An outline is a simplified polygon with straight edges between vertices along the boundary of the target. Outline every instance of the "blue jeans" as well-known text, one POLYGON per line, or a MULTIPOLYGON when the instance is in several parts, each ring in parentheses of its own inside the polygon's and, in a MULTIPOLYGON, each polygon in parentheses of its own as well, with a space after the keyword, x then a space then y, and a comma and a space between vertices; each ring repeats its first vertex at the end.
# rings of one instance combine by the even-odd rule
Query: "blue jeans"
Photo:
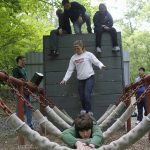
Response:
POLYGON ((58 40, 59 32, 57 28, 56 30, 52 30, 50 34, 50 44, 51 46, 50 50, 55 51, 59 50, 58 49, 58 40))
POLYGON ((87 79, 83 80, 79 80, 79 82, 78 89, 80 98, 82 105, 82 109, 85 110, 87 111, 85 112, 91 112, 92 108, 91 107, 91 96, 94 85, 94 75, 93 75, 87 79))
MULTIPOLYGON (((138 112, 137 119, 138 121, 142 121, 143 117, 143 108, 145 112, 145 115, 147 115, 146 104, 146 97, 145 97, 139 102, 141 103, 137 103, 137 108, 138 112)), ((135 98, 137 99, 140 95, 135 98)))
MULTIPOLYGON (((32 112, 30 108, 25 104, 24 105, 24 112, 26 116, 27 120, 27 124, 32 128, 30 129, 33 129, 32 120, 32 112)), ((28 95, 29 96, 24 96, 25 99, 30 102, 30 96, 28 95)))
POLYGON ((81 27, 86 21, 87 29, 88 33, 92 33, 91 24, 90 15, 89 14, 85 12, 85 16, 81 19, 83 19, 83 23, 81 25, 77 19, 73 24, 74 30, 74 32, 77 34, 83 33, 81 31, 81 27))
MULTIPOLYGON (((25 103, 24 106, 24 113, 26 117, 28 126, 32 127, 30 128, 33 129, 32 118, 32 111, 25 103)), ((24 95, 24 97, 29 103, 30 101, 30 96, 28 95, 24 95)), ((18 98, 17 100, 17 110, 16 111, 18 116, 18 98)))

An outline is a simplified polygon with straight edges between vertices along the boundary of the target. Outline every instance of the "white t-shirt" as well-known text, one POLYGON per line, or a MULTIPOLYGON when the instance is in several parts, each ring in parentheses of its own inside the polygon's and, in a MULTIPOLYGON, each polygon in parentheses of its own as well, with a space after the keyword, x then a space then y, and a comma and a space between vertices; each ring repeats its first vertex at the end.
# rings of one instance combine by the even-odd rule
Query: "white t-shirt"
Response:
POLYGON ((69 80, 69 79, 71 76, 75 68, 77 71, 77 79, 82 80, 89 78, 92 75, 94 75, 94 71, 92 65, 93 64, 101 69, 104 66, 103 63, 98 60, 93 53, 86 51, 85 52, 79 55, 78 54, 74 54, 71 58, 69 63, 69 67, 68 67, 67 71, 63 80, 65 81, 69 80))

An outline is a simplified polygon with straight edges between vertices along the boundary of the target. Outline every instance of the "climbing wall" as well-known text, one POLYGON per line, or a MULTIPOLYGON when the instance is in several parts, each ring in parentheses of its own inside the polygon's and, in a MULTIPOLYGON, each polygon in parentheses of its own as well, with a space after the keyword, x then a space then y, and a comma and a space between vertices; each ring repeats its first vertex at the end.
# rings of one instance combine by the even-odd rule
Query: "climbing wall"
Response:
POLYGON ((95 84, 92 96, 92 107, 94 115, 97 119, 104 113, 109 105, 110 104, 114 103, 117 98, 122 92, 124 86, 123 75, 122 51, 121 40, 121 35, 122 34, 118 33, 118 42, 121 48, 121 52, 112 52, 112 44, 110 35, 108 33, 104 33, 102 37, 102 54, 96 54, 95 39, 95 34, 88 34, 70 35, 66 35, 59 37, 59 48, 60 56, 53 58, 48 55, 50 52, 50 36, 43 36, 44 66, 45 84, 44 84, 48 97, 52 98, 58 107, 65 110, 68 114, 74 117, 78 114, 81 109, 81 105, 78 94, 77 87, 78 82, 76 78, 76 72, 74 72, 67 85, 59 85, 60 82, 63 78, 68 67, 69 61, 72 55, 74 54, 73 43, 76 40, 82 39, 85 45, 87 51, 94 53, 101 62, 103 62, 106 67, 106 70, 100 70, 96 67, 94 67, 95 73, 95 84))

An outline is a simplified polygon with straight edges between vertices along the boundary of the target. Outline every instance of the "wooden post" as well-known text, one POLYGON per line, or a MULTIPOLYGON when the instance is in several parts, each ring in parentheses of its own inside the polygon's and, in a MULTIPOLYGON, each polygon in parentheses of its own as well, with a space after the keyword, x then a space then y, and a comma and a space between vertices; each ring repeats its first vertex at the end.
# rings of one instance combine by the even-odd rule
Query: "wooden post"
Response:
MULTIPOLYGON (((128 133, 131 129, 131 116, 127 121, 127 131, 128 133)), ((131 103, 131 97, 130 99, 126 101, 126 106, 129 107, 131 103)), ((126 89, 128 93, 126 97, 130 96, 129 95, 129 92, 126 88, 125 91, 126 89)))
MULTIPOLYGON (((21 98, 21 97, 18 96, 18 101, 17 104, 18 102, 17 108, 18 112, 18 116, 23 122, 24 120, 24 102, 21 98)), ((25 144, 23 136, 19 135, 18 138, 19 143, 20 145, 24 145, 25 144)), ((18 89, 18 90, 23 97, 23 86, 19 86, 18 89)))
MULTIPOLYGON (((148 92, 146 98, 146 104, 147 114, 149 114, 150 112, 150 92, 148 92)), ((147 88, 150 84, 150 79, 148 78, 147 78, 143 81, 145 81, 145 85, 147 88)), ((150 140, 150 132, 148 136, 149 142, 150 140)), ((149 75, 146 77, 150 77, 149 75)))
MULTIPOLYGON (((43 89, 41 89, 39 90, 40 96, 40 101, 44 104, 46 104, 46 102, 44 98, 44 95, 45 93, 43 89)), ((40 104, 40 111, 44 116, 45 112, 45 107, 44 106, 40 104)))
MULTIPOLYGON (((127 121, 127 131, 128 133, 131 129, 131 116, 127 121)), ((131 103, 131 97, 129 101, 128 100, 126 104, 128 108, 131 103)))

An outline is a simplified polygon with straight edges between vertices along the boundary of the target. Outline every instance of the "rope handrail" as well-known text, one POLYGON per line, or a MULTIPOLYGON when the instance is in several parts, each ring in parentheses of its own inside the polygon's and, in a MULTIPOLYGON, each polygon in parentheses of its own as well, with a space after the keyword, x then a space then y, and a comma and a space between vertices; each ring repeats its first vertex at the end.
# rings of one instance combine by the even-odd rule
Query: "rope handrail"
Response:
POLYGON ((17 86, 15 85, 19 86, 23 86, 24 88, 24 89, 28 90, 29 93, 37 100, 38 100, 39 103, 45 107, 46 105, 40 101, 38 97, 35 97, 35 94, 38 93, 39 93, 40 96, 47 102, 50 107, 54 107, 55 105, 53 101, 48 99, 45 94, 40 94, 45 92, 43 92, 44 90, 44 89, 40 87, 35 86, 37 85, 30 84, 32 83, 21 79, 18 79, 14 77, 10 76, 7 74, 3 72, 0 72, 0 81, 4 82, 4 83, 9 85, 9 87, 11 83, 11 86, 17 86))
POLYGON ((0 97, 0 106, 7 115, 10 116, 13 112, 9 109, 11 108, 7 108, 9 107, 4 103, 2 99, 0 97))
POLYGON ((21 99, 24 103, 25 101, 25 103, 32 111, 36 111, 35 110, 31 103, 24 98, 22 94, 21 94, 17 88, 16 89, 14 85, 13 87, 13 83, 12 85, 11 83, 8 79, 8 84, 11 89, 16 95, 16 96, 20 98, 16 100, 20 100, 21 99))
POLYGON ((130 100, 130 99, 135 93, 139 87, 143 84, 144 84, 146 78, 144 78, 139 81, 135 83, 131 83, 127 86, 126 86, 122 95, 116 100, 115 104, 117 105, 122 101, 126 102, 130 100))
POLYGON ((144 92, 145 93, 143 93, 138 97, 136 101, 133 105, 137 105, 136 104, 141 102, 146 95, 150 92, 150 85, 149 85, 144 92))
POLYGON ((38 96, 35 94, 34 94, 27 86, 23 88, 28 91, 31 96, 44 107, 46 107, 48 105, 52 108, 53 107, 55 106, 54 102, 50 100, 49 101, 46 97, 45 99, 45 95, 44 95, 40 92, 38 92, 39 96, 38 96), (47 103, 47 105, 45 103, 44 105, 44 101, 43 103, 40 99, 40 97, 44 99, 47 103))

